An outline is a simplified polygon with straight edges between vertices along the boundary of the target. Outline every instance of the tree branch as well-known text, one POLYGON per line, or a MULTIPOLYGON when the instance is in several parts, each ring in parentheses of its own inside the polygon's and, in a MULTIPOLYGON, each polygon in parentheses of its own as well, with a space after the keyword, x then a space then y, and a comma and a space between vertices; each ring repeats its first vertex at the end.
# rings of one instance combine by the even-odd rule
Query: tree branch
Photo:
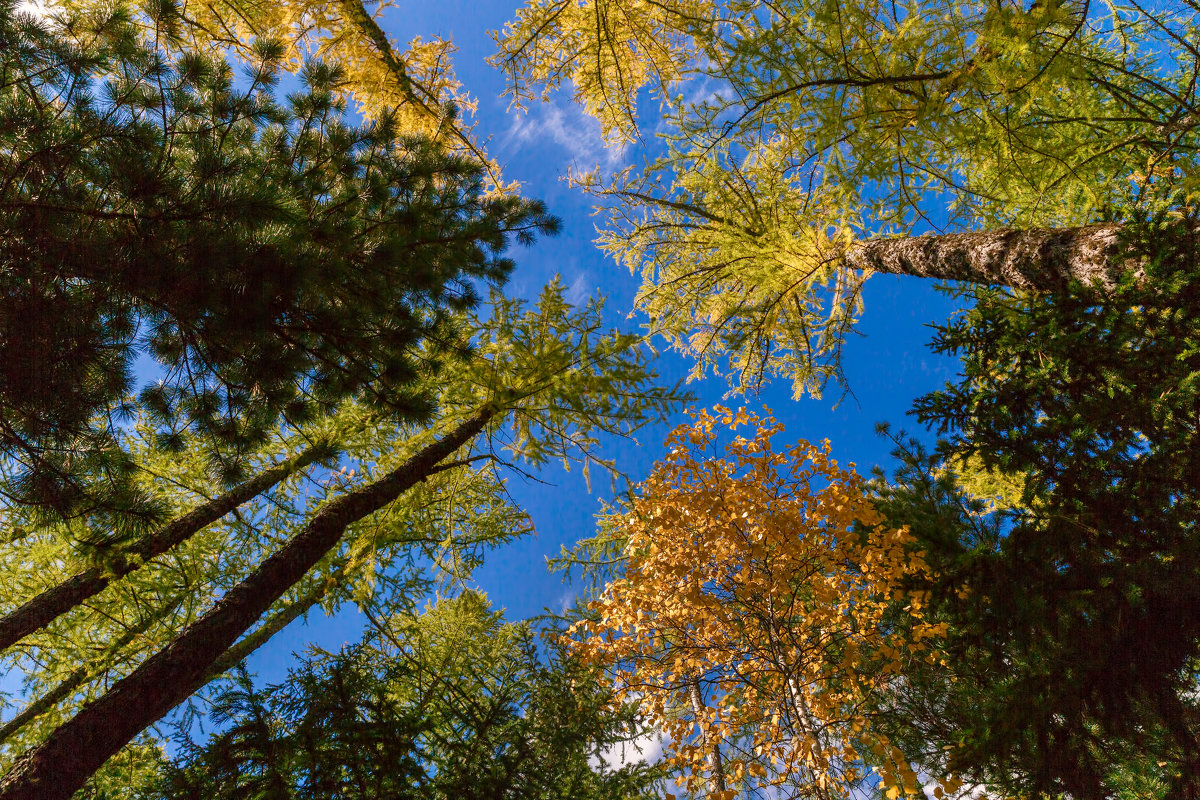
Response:
POLYGON ((0 653, 104 589, 111 583, 131 573, 147 561, 172 549, 234 509, 272 487, 330 452, 327 447, 313 446, 291 459, 244 482, 220 497, 215 498, 170 523, 156 533, 143 537, 121 552, 107 565, 88 568, 44 591, 0 619, 0 653))
POLYGON ((299 534, 223 597, 210 611, 182 632, 177 638, 54 732, 44 743, 22 755, 0 784, 0 800, 67 800, 105 761, 140 732, 200 688, 209 678, 211 667, 248 628, 338 542, 347 526, 387 505, 426 476, 428 472, 478 434, 497 413, 496 406, 489 406, 467 419, 442 438, 425 447, 380 480, 328 502, 299 534))

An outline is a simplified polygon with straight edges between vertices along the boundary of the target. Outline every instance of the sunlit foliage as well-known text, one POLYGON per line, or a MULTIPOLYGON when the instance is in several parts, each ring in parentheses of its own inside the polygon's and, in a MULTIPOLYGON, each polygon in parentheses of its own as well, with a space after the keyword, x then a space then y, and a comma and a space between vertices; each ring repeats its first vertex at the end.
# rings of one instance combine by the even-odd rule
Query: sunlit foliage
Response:
POLYGON ((1093 221, 1103 208, 1125 198, 1146 205, 1196 202, 1200 185, 1195 157, 1200 127, 1200 40, 1194 4, 1076 1, 1026 2, 767 0, 631 2, 627 0, 530 0, 500 34, 496 63, 508 74, 512 97, 523 102, 563 86, 616 142, 662 133, 664 153, 646 167, 611 176, 577 175, 579 182, 606 199, 602 245, 644 279, 640 303, 659 330, 705 365, 730 367, 735 380, 748 387, 774 371, 792 377, 798 390, 814 391, 838 374, 837 348, 857 313, 862 274, 844 259, 857 241, 938 230, 1074 226, 1093 221), (662 116, 645 110, 647 90, 659 101, 662 116))
POLYGON ((873 726, 872 708, 911 662, 939 658, 929 644, 943 629, 923 621, 927 595, 904 590, 903 583, 928 571, 907 530, 886 527, 864 493, 863 480, 830 458, 830 448, 802 442, 784 449, 772 443, 783 427, 774 421, 720 408, 676 429, 667 440, 667 453, 614 524, 626 543, 624 571, 590 607, 595 617, 574 627, 578 652, 613 671, 623 699, 636 700, 650 721, 662 728, 669 742, 670 762, 683 771, 686 789, 696 791, 707 777, 708 797, 730 799, 742 788, 771 786, 786 796, 844 797, 876 772, 890 798, 920 790, 916 772, 873 726), (746 426, 747 434, 728 441, 728 432, 746 426))
MULTIPOLYGON (((352 98, 358 110, 367 120, 393 119, 402 135, 426 137, 485 166, 494 189, 501 177, 475 136, 470 118, 477 104, 455 76, 452 61, 454 43, 435 36, 427 40, 419 36, 404 45, 391 39, 380 26, 377 17, 389 8, 404 8, 388 0, 288 0, 264 3, 258 0, 217 0, 213 2, 177 3, 170 0, 150 0, 144 3, 123 1, 116 6, 143 11, 143 19, 172 18, 170 30, 147 29, 151 38, 164 45, 201 53, 221 48, 245 59, 266 43, 279 43, 293 70, 314 58, 339 70, 342 77, 336 91, 344 98, 352 98)), ((115 5, 107 0, 63 0, 59 6, 73 11, 107 11, 115 5)))

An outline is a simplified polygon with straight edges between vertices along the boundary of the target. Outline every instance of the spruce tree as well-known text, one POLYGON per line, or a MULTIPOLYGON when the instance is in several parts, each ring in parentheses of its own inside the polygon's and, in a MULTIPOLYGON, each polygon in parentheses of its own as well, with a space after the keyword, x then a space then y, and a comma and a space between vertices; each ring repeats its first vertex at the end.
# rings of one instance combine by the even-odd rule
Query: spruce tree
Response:
POLYGON ((940 329, 934 347, 963 357, 962 379, 918 400, 915 413, 944 437, 937 455, 927 457, 909 449, 900 479, 883 490, 883 509, 917 533, 939 578, 928 587, 938 613, 950 624, 945 665, 909 677, 895 710, 914 747, 1007 793, 1110 797, 1134 774, 1148 774, 1172 797, 1200 797, 1200 713, 1195 696, 1200 640, 1200 557, 1195 521, 1200 517, 1200 252, 1188 221, 1141 218, 1124 226, 1123 251, 1143 264, 1144 276, 1125 275, 1111 291, 1075 284, 1067 294, 976 290, 974 308, 940 329), (989 510, 964 493, 960 481, 980 495, 999 495, 989 510))

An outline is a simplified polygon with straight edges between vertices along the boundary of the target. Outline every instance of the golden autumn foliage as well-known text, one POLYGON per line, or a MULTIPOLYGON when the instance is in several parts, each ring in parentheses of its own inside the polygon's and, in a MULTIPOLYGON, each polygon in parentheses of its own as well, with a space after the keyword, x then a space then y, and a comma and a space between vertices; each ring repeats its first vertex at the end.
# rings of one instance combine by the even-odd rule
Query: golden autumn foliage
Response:
MULTIPOLYGON (((622 699, 637 702, 650 723, 666 733, 669 759, 690 793, 706 782, 709 798, 733 798, 742 787, 773 786, 785 796, 844 797, 875 770, 888 797, 920 793, 915 771, 872 725, 872 708, 912 660, 938 658, 929 645, 943 627, 924 621, 925 596, 902 588, 908 578, 925 576, 929 569, 907 530, 886 528, 865 494, 862 478, 830 459, 830 446, 804 442, 777 452, 771 441, 783 428, 773 420, 717 407, 716 414, 701 412, 667 438, 667 455, 642 485, 617 525, 627 542, 625 571, 591 604, 592 618, 573 626, 574 646, 589 660, 612 670, 622 699), (722 445, 723 433, 745 427, 748 433, 722 445)), ((957 782, 947 779, 937 793, 955 790, 957 782)))

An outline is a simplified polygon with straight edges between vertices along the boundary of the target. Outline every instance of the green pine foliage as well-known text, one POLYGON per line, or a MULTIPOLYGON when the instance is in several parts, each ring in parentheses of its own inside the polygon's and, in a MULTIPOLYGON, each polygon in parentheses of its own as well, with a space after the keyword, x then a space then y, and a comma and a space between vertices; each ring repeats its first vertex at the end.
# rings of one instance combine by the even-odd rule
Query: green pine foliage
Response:
MULTIPOLYGON (((7 470, 3 490, 11 502, 66 516, 113 508, 115 525, 153 521, 161 511, 130 487, 131 461, 115 444, 115 429, 128 419, 132 392, 159 427, 159 446, 178 450, 185 430, 200 432, 214 444, 214 465, 227 481, 241 477, 247 456, 282 419, 294 424, 353 396, 407 419, 426 418, 430 400, 411 386, 419 375, 437 366, 437 354, 417 356, 417 345, 442 342, 449 317, 477 305, 480 283, 502 283, 513 264, 504 254, 507 243, 554 231, 558 223, 536 202, 484 196, 481 167, 415 138, 401 138, 388 114, 365 126, 347 120, 339 70, 311 62, 299 73, 300 89, 280 98, 277 91, 284 48, 260 41, 242 76, 218 56, 187 52, 175 57, 139 43, 142 31, 124 11, 41 22, 0 2, 0 314, 0 448, 7 470), (138 354, 152 356, 162 380, 137 388, 130 374, 138 354)), ((151 9, 160 42, 170 42, 178 11, 166 2, 151 9)))

